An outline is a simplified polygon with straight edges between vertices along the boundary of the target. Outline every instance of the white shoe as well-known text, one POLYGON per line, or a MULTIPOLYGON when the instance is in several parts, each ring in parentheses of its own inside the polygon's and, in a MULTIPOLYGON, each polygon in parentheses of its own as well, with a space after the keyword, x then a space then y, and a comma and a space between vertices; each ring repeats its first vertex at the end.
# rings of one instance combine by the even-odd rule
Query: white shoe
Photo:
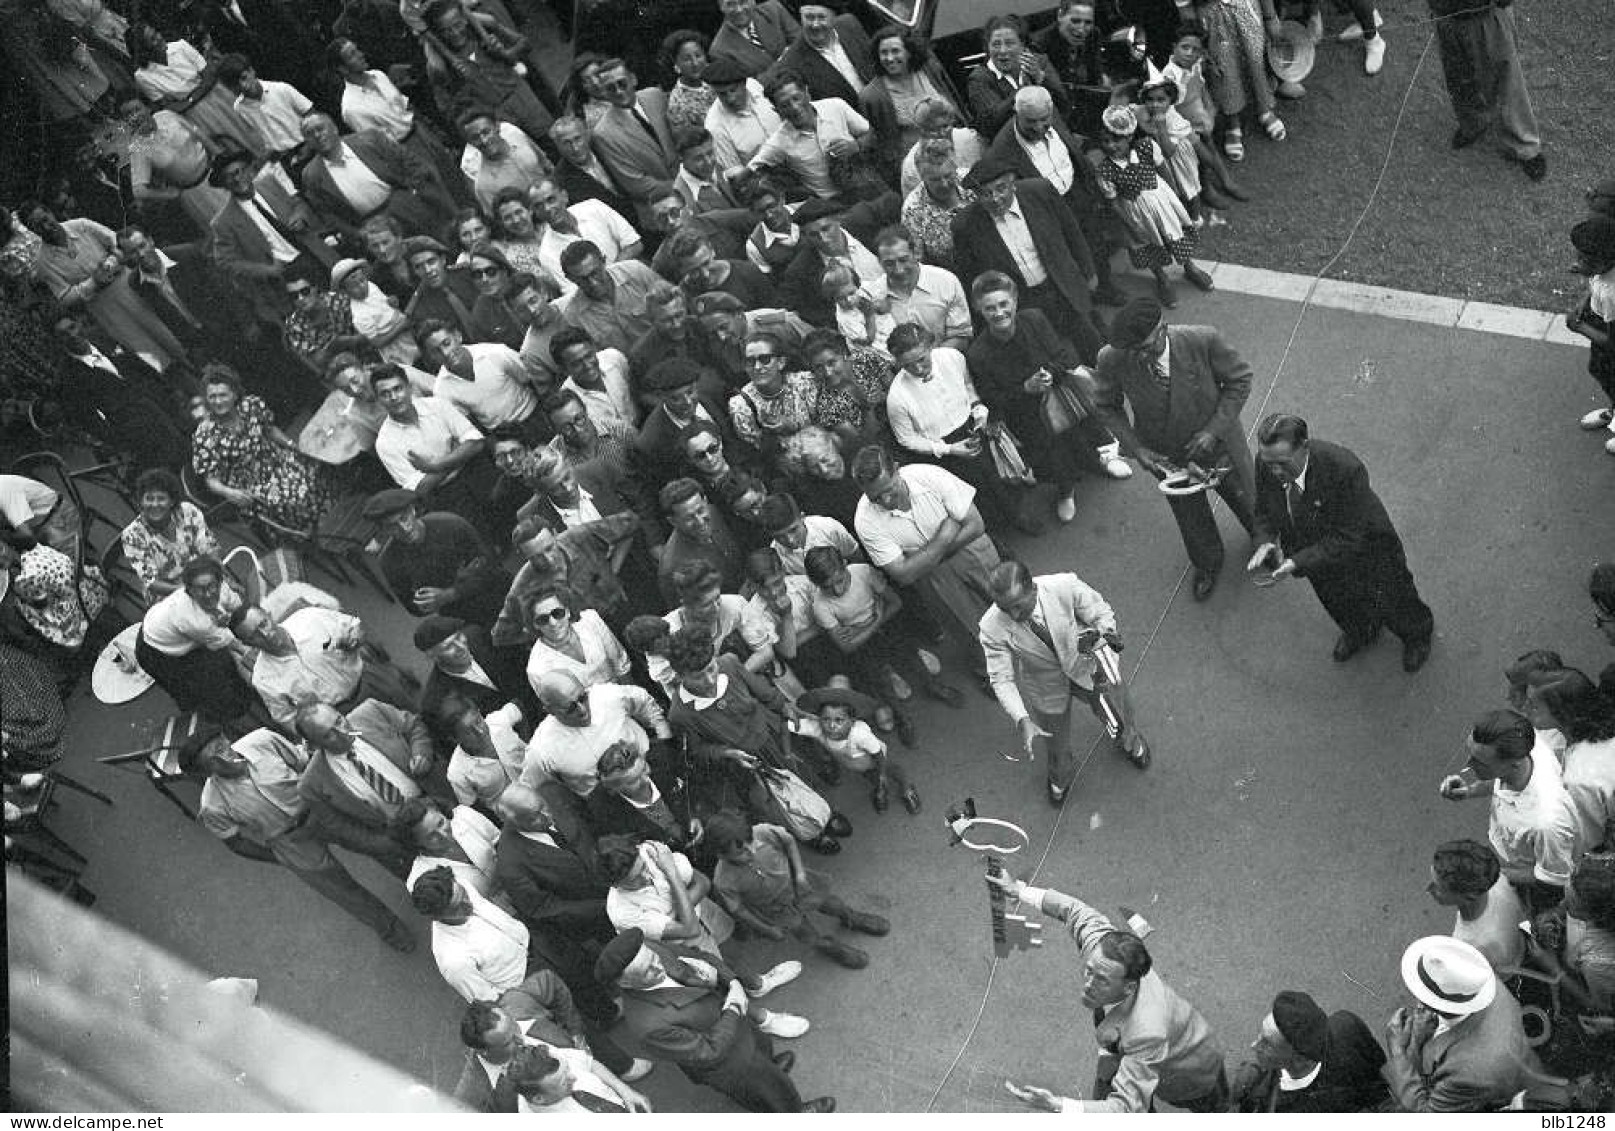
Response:
POLYGON ((1364 41, 1365 49, 1364 69, 1366 74, 1371 76, 1377 74, 1382 70, 1386 51, 1385 39, 1383 35, 1377 35, 1372 39, 1364 41))
POLYGON ((808 1032, 811 1023, 804 1017, 772 1011, 764 1011, 763 1018, 753 1018, 759 1030, 770 1036, 786 1039, 799 1037, 808 1032))
POLYGON ((1613 437, 1604 443, 1604 449, 1608 454, 1615 455, 1615 437, 1613 437))
POLYGON ((930 650, 923 648, 917 648, 916 653, 918 658, 927 674, 934 676, 940 675, 943 669, 940 659, 930 650))
POLYGON ((655 1062, 647 1059, 635 1058, 629 1068, 621 1074, 620 1078, 625 1082, 630 1083, 637 1081, 649 1075, 655 1069, 655 1062))
POLYGON ((1133 473, 1132 467, 1118 455, 1104 457, 1104 471, 1109 477, 1119 480, 1124 480, 1132 477, 1133 473))
MULTIPOLYGON (((1348 42, 1357 40, 1363 37, 1364 30, 1360 24, 1354 20, 1344 29, 1340 32, 1337 38, 1340 42, 1348 42)), ((1376 9, 1374 14, 1375 28, 1382 27, 1384 21, 1376 9)))
POLYGON ((1063 524, 1072 522, 1076 515, 1076 508, 1073 496, 1068 495, 1061 498, 1056 505, 1055 511, 1057 519, 1063 524))
POLYGON ((1314 44, 1320 42, 1324 35, 1324 22, 1320 9, 1315 9, 1311 14, 1307 25, 1310 38, 1314 44))
POLYGON ((1298 100, 1304 98, 1308 92, 1302 83, 1296 81, 1284 80, 1279 83, 1275 92, 1278 97, 1289 100, 1298 100))
POLYGON ((803 968, 799 961, 791 960, 780 963, 761 976, 759 988, 748 992, 748 997, 754 999, 763 997, 779 987, 793 981, 800 976, 803 968))
POLYGON ((1615 410, 1607 408, 1589 412, 1580 419, 1580 427, 1585 430, 1593 431, 1608 427, 1615 418, 1615 410))

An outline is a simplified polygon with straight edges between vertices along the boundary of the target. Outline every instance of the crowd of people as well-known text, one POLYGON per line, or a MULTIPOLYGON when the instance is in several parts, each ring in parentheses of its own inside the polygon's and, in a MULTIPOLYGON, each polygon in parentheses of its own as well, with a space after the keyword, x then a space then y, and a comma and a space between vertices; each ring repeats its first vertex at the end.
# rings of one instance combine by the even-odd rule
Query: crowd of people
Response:
MULTIPOLYGON (((1241 421, 1251 369, 1216 328, 1169 325, 1174 268, 1196 289, 1213 288, 1195 257, 1200 231, 1240 200, 1246 126, 1277 144, 1287 136, 1261 46, 1279 20, 1269 0, 1063 0, 1048 28, 994 15, 962 92, 921 40, 898 26, 868 31, 833 0, 719 0, 719 31, 668 35, 661 76, 583 52, 559 92, 538 83, 522 19, 497 0, 356 0, 291 21, 274 0, 150 7, 134 20, 89 0, 20 18, 15 44, 45 44, 23 71, 50 115, 95 134, 127 178, 128 207, 116 229, 84 214, 67 190, 0 209, 0 353, 8 426, 114 449, 139 467, 120 549, 144 607, 133 658, 204 729, 182 750, 182 770, 205 781, 199 819, 236 854, 279 864, 406 952, 417 934, 331 850, 372 857, 407 888, 445 981, 465 999, 463 1101, 487 1111, 647 1110, 634 1084, 663 1059, 751 1111, 835 1110, 796 1091, 787 1041, 810 1025, 759 1000, 804 972, 797 959, 756 971, 730 939, 787 940, 854 970, 869 959, 846 935, 884 936, 890 925, 829 892, 802 853, 837 854, 854 823, 817 789, 856 774, 875 814, 922 811, 921 747, 946 726, 916 718, 915 695, 961 710, 975 691, 1001 707, 1062 805, 1076 773, 1079 699, 1125 761, 1144 771, 1153 759, 1116 658, 1125 643, 1112 606, 1074 573, 1035 576, 998 543, 1075 520, 1079 480, 1128 479, 1136 465, 1163 482, 1190 561, 1193 599, 1209 599, 1225 565, 1210 489, 1248 531, 1263 583, 1307 578, 1340 631, 1332 655, 1344 663, 1390 628, 1410 674, 1429 660, 1433 622, 1361 461, 1286 413, 1262 421, 1254 457, 1241 421), (331 595, 297 582, 251 600, 220 564, 219 515, 316 541, 341 514, 408 618, 418 658, 395 661, 331 595), (1152 289, 1130 294, 1112 274, 1122 249, 1152 289)), ((1608 691, 1542 653, 1518 672, 1516 708, 1475 724, 1471 776, 1440 783, 1444 797, 1492 796, 1491 839, 1438 850, 1431 893, 1460 912, 1454 935, 1409 949, 1410 991, 1432 1011, 1396 1020, 1389 1062, 1360 1021, 1283 993, 1232 1093, 1206 1022, 1153 974, 1144 944, 1074 899, 1001 880, 1027 903, 1071 925, 1110 1070, 1090 1103, 1106 1110, 1261 1108, 1491 1110, 1525 1089, 1531 1062, 1507 979, 1532 962, 1607 1014, 1615 920, 1606 830, 1615 787, 1608 691), (1488 1062, 1459 1071, 1432 1050, 1484 1026, 1488 1062)), ((5 680, 69 681, 105 638, 105 579, 85 563, 70 499, 25 476, 0 476, 6 533, 5 680)), ((1503 51, 1497 33, 1479 51, 1443 53, 1455 101, 1503 51)), ((1521 86, 1503 127, 1533 178, 1544 169, 1521 86)), ((1608 294, 1578 312, 1606 390, 1608 294)), ((1368 76, 1387 50, 1372 2, 1352 0, 1368 76)), ((1575 236, 1591 275, 1612 269, 1607 222, 1575 236)), ((1615 583, 1594 578, 1601 625, 1615 613, 1615 583)), ((1479 108, 1459 105, 1463 145, 1487 124, 1479 108)))

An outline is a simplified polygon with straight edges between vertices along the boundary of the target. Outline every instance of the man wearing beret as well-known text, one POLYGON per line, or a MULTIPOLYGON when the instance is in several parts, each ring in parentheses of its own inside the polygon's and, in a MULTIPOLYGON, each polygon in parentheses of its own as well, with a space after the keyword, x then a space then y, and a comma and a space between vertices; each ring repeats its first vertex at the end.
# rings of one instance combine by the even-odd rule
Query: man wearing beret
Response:
POLYGON ((1370 486, 1367 470, 1354 453, 1339 445, 1310 440, 1307 423, 1298 416, 1274 413, 1263 420, 1257 432, 1261 470, 1256 492, 1256 550, 1246 569, 1271 566, 1273 578, 1306 577, 1340 632, 1331 657, 1341 663, 1376 640, 1382 627, 1389 628, 1403 643, 1403 669, 1412 674, 1429 659, 1434 616, 1419 594, 1408 566, 1404 547, 1383 504, 1370 486))
POLYGON ((685 430, 698 423, 713 426, 725 437, 729 431, 727 415, 721 403, 700 390, 700 386, 708 371, 693 361, 675 358, 659 362, 638 382, 643 394, 656 402, 645 413, 634 445, 644 478, 651 484, 665 483, 683 473, 685 459, 681 437, 685 430))
POLYGON ((1086 359, 1097 354, 1103 341, 1102 327, 1093 309, 1092 293, 1098 282, 1098 264, 1077 218, 1051 184, 1042 178, 1019 180, 1015 165, 1006 158, 989 153, 969 171, 962 183, 978 194, 977 200, 952 216, 957 275, 968 283, 988 271, 1003 272, 1017 283, 1022 307, 1041 310, 1086 359))
POLYGON ((713 37, 710 52, 714 63, 722 59, 740 74, 741 78, 758 76, 769 70, 801 32, 801 25, 780 0, 717 0, 717 6, 723 17, 723 23, 713 37))
POLYGON ((1269 1014, 1263 1018, 1249 1058, 1236 1071, 1231 1093, 1239 1112, 1334 1113, 1382 1110, 1389 1095, 1380 1071, 1387 1057, 1364 1021, 1354 1013, 1342 1010, 1328 1016, 1305 992, 1285 990, 1276 995, 1269 1014))
POLYGON ((884 278, 884 272, 874 252, 843 228, 842 217, 845 208, 842 202, 814 198, 804 203, 793 216, 802 233, 797 253, 780 274, 780 291, 786 305, 807 321, 817 325, 834 324, 834 307, 822 294, 822 280, 825 268, 835 263, 849 267, 860 282, 873 283, 884 278))
MULTIPOLYGON (((1250 393, 1252 370, 1215 327, 1166 325, 1160 304, 1149 298, 1134 298, 1117 313, 1110 332, 1110 344, 1099 351, 1095 377, 1097 415, 1118 439, 1122 450, 1160 481, 1176 470, 1227 468, 1215 488, 1246 531, 1254 534, 1254 467, 1239 415, 1250 393), (1123 405, 1132 407, 1131 421, 1123 405)), ((1193 566, 1192 594, 1198 602, 1211 597, 1224 561, 1224 546, 1206 492, 1166 496, 1193 566)))
POLYGON ((366 502, 363 517, 377 523, 385 540, 377 563, 395 597, 415 616, 441 615, 490 626, 498 614, 511 579, 475 528, 463 517, 444 511, 426 512, 415 492, 399 488, 379 492, 366 502))
POLYGON ((412 324, 417 326, 434 319, 456 326, 467 336, 472 336, 474 325, 472 313, 479 296, 475 283, 466 267, 450 265, 446 246, 429 236, 413 236, 404 241, 403 257, 418 282, 403 311, 412 324))
POLYGON ((639 929, 633 928, 620 934, 602 950, 594 971, 597 981, 622 988, 623 1027, 654 1057, 676 1063, 689 1079, 723 1093, 749 1112, 834 1112, 836 1100, 827 1096, 804 1102, 788 1074, 796 1059, 793 1052, 774 1053, 768 1032, 790 1022, 792 1036, 807 1029, 804 1020, 751 1007, 745 988, 719 957, 677 945, 647 940, 639 929))

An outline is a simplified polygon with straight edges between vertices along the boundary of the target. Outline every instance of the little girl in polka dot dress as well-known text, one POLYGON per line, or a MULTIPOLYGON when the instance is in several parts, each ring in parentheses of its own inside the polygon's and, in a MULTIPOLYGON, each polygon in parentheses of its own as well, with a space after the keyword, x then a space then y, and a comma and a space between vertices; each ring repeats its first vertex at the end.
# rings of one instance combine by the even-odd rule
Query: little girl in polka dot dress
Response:
POLYGON ((1181 265, 1185 280, 1207 292, 1214 287, 1210 276, 1192 261, 1199 234, 1177 193, 1161 178, 1166 160, 1150 138, 1137 138, 1138 118, 1131 106, 1112 105, 1103 112, 1104 135, 1100 143, 1105 156, 1097 170, 1102 192, 1114 202, 1115 209, 1128 228, 1132 241, 1129 252, 1132 265, 1149 269, 1154 276, 1161 305, 1174 308, 1177 299, 1163 269, 1173 261, 1181 265))

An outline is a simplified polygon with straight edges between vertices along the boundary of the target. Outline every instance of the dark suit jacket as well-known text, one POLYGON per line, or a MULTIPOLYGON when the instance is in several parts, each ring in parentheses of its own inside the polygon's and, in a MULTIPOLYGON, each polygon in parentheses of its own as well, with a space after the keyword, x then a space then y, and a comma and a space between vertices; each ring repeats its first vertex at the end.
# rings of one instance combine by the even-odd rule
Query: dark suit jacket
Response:
MULTIPOLYGON (((661 484, 688 473, 688 465, 678 439, 681 430, 659 406, 647 413, 641 425, 635 447, 645 476, 652 484, 661 484)), ((698 392, 697 398, 724 439, 727 451, 733 444, 726 407, 713 398, 698 392)))
MULTIPOLYGON (((257 317, 267 322, 279 323, 285 312, 287 301, 280 287, 280 270, 260 229, 235 198, 231 197, 210 222, 213 264, 225 274, 251 304, 257 317)), ((328 269, 335 263, 335 252, 317 235, 318 222, 304 200, 288 194, 272 194, 266 190, 265 201, 290 242, 328 269), (293 232, 289 226, 295 221, 309 225, 301 232, 293 232)))
MULTIPOLYGON (((1050 281, 1073 308, 1085 312, 1092 309, 1091 294, 1087 280, 1095 272, 1095 261, 1074 214, 1048 182, 1040 178, 1017 181, 1017 200, 1050 281)), ((966 286, 983 272, 993 269, 1007 274, 1026 290, 1025 280, 983 201, 973 202, 954 216, 952 222, 958 276, 966 286)))
POLYGON ((624 217, 634 215, 634 203, 629 197, 603 184, 585 170, 562 158, 555 161, 553 175, 574 204, 586 199, 599 200, 624 217))
POLYGON ((835 17, 834 25, 842 46, 860 79, 856 85, 849 83, 835 67, 800 35, 779 59, 773 73, 796 72, 807 82, 810 98, 819 99, 834 97, 842 99, 850 107, 859 107, 862 88, 875 76, 875 62, 869 37, 855 17, 848 13, 835 17))
MULTIPOLYGON (((984 62, 972 70, 967 80, 967 97, 974 126, 984 138, 992 138, 1013 115, 1015 94, 1018 88, 1012 83, 1000 78, 984 62)), ((1057 118, 1064 118, 1070 108, 1069 97, 1058 73, 1046 57, 1041 60, 1044 72, 1043 86, 1051 95, 1057 118)))
MULTIPOLYGON (((436 174, 416 153, 395 142, 377 130, 362 130, 342 138, 354 154, 382 180, 398 191, 412 192, 420 196, 427 207, 447 217, 453 207, 436 174)), ((354 211, 337 188, 323 157, 315 155, 303 170, 303 190, 315 209, 343 225, 354 227, 364 218, 354 211)))
POLYGON ((675 944, 646 940, 645 944, 657 952, 674 981, 683 979, 683 958, 696 959, 718 967, 718 986, 686 985, 650 990, 622 990, 623 1026, 654 1058, 669 1060, 699 1078, 714 1072, 743 1073, 752 1059, 761 1057, 754 1028, 745 1014, 723 1009, 728 983, 735 977, 732 969, 706 952, 675 944))
MULTIPOLYGON (((431 741, 423 720, 418 716, 377 700, 368 700, 346 715, 350 725, 391 762, 408 775, 410 758, 418 756, 432 757, 431 741)), ((386 830, 389 817, 349 790, 343 779, 331 768, 328 755, 322 750, 314 753, 298 784, 298 792, 313 805, 326 807, 369 829, 386 830)))
POLYGON ((1356 455, 1344 447, 1314 439, 1310 444, 1304 491, 1297 500, 1292 517, 1283 486, 1276 474, 1264 467, 1257 472, 1256 511, 1258 541, 1277 541, 1296 564, 1296 576, 1340 576, 1371 572, 1383 565, 1399 564, 1405 560, 1403 545, 1384 506, 1370 486, 1368 472, 1356 455))
POLYGON ((652 820, 645 812, 604 787, 597 788, 584 802, 585 815, 591 828, 599 835, 628 835, 640 840, 654 840, 662 842, 679 851, 684 851, 689 843, 688 822, 689 807, 685 796, 684 782, 669 770, 652 766, 652 777, 672 818, 672 825, 665 825, 652 820))
MULTIPOLYGON (((501 994, 496 1004, 519 1023, 531 1022, 525 1029, 528 1038, 563 1048, 573 1047, 574 1038, 583 1034, 583 1021, 564 982, 553 970, 540 969, 527 977, 520 985, 501 994)), ((475 1051, 468 1050, 460 1077, 452 1092, 454 1098, 472 1110, 484 1113, 517 1113, 516 1091, 507 1072, 491 1089, 485 1071, 475 1051)))
POLYGON ((1239 414, 1250 393, 1251 368, 1212 326, 1168 326, 1170 391, 1162 391, 1148 367, 1140 363, 1135 354, 1108 346, 1101 348, 1095 371, 1095 402, 1101 419, 1117 437, 1124 453, 1133 454, 1140 446, 1150 448, 1180 466, 1188 462, 1183 449, 1195 432, 1205 430, 1219 437, 1233 461, 1234 473, 1243 479, 1250 494, 1254 494, 1254 473, 1239 414), (1123 408, 1124 398, 1133 411, 1131 422, 1123 408))
POLYGON ((757 77, 769 71, 801 32, 800 24, 779 0, 764 0, 755 9, 754 26, 762 43, 761 49, 745 35, 734 30, 725 23, 721 25, 713 37, 709 54, 713 58, 724 56, 738 63, 750 76, 757 77))
POLYGON ((473 658, 496 684, 496 688, 488 688, 484 684, 448 673, 434 666, 425 681, 420 704, 421 714, 436 733, 443 737, 437 718, 444 697, 452 691, 465 696, 485 715, 512 701, 517 703, 528 723, 536 723, 542 714, 525 673, 525 650, 500 649, 492 644, 488 629, 478 624, 469 624, 462 630, 473 658))
MULTIPOLYGON (((1072 184, 1064 195, 1065 201, 1079 221, 1115 220, 1114 211, 1100 189, 1097 175, 1093 167, 1083 156, 1080 139, 1057 119, 1053 123, 1053 130, 1070 152, 1074 174, 1072 184)), ((1025 179, 1043 179, 1038 169, 1015 135, 1014 123, 1011 119, 1000 129, 988 146, 984 157, 999 157, 1015 165, 1018 177, 1025 179)))
POLYGON ((554 938, 609 940, 615 935, 604 910, 609 885, 598 865, 594 835, 580 814, 578 803, 563 786, 547 781, 538 788, 550 810, 563 847, 542 845, 508 826, 502 832, 496 848, 496 880, 509 897, 517 914, 532 931, 554 938))

